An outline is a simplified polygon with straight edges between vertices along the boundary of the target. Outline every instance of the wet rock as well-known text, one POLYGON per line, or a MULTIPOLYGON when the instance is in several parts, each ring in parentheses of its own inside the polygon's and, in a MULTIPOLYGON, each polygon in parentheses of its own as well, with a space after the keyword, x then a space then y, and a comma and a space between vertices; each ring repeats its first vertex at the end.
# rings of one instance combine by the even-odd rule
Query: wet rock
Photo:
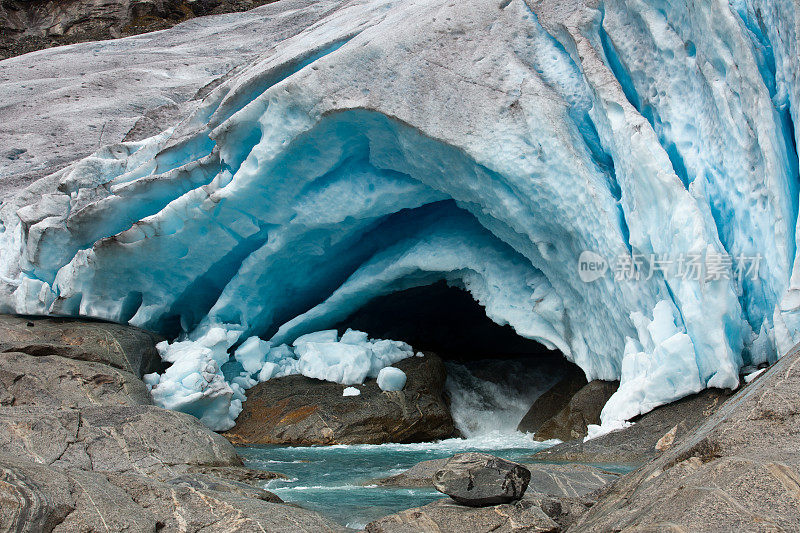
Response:
POLYGON ((454 455, 433 477, 433 483, 436 490, 448 495, 455 501, 463 505, 478 507, 508 503, 522 498, 530 480, 530 471, 522 465, 487 454, 470 452, 454 455))
POLYGON ((416 464, 404 472, 385 478, 369 482, 369 484, 376 484, 381 486, 394 487, 433 487, 433 477, 449 460, 449 458, 443 458, 424 461, 416 464))
POLYGON ((797 504, 800 484, 800 396, 800 348, 796 347, 759 378, 736 393, 693 431, 677 439, 672 446, 655 459, 624 477, 604 492, 598 502, 569 530, 578 532, 639 531, 800 531, 800 509, 797 504))
POLYGON ((217 485, 220 490, 181 483, 164 483, 136 474, 113 474, 58 468, 33 463, 5 455, 0 455, 0 530, 36 533, 44 531, 119 531, 142 532, 165 531, 210 531, 328 532, 339 531, 343 529, 313 512, 242 495, 228 487, 217 485))
POLYGON ((133 327, 106 322, 83 319, 28 317, 9 315, 0 315, 0 352, 16 352, 36 356, 58 355, 65 358, 106 364, 128 372, 140 378, 145 374, 163 370, 164 366, 155 347, 161 338, 149 332, 133 327))
POLYGON ((151 396, 143 382, 131 373, 102 364, 65 358, 58 356, 31 356, 26 354, 10 352, 12 353, 0 353, 0 406, 11 406, 71 407, 105 405, 145 405, 152 404, 151 396))
POLYGON ((570 367, 567 375, 537 399, 519 423, 517 430, 523 432, 535 433, 547 421, 555 416, 568 405, 573 396, 587 384, 585 374, 578 368, 570 367))
POLYGON ((554 532, 559 531, 559 525, 544 513, 536 502, 523 500, 517 502, 489 507, 469 507, 458 504, 448 499, 442 499, 424 506, 403 511, 372 522, 366 526, 367 533, 415 533, 433 531, 440 533, 484 533, 501 531, 507 533, 524 533, 554 532))
POLYGON ((597 380, 589 383, 576 392, 565 406, 556 414, 542 423, 535 433, 534 438, 540 441, 555 439, 566 441, 586 437, 588 424, 600 424, 600 414, 604 405, 619 386, 619 382, 601 381, 597 380))
POLYGON ((343 386, 300 376, 289 376, 273 379, 257 385, 248 391, 246 401, 233 429, 223 434, 235 444, 288 444, 293 445, 342 444, 431 441, 455 436, 456 431, 444 395, 445 369, 441 360, 435 354, 428 354, 423 357, 411 357, 393 365, 406 373, 407 381, 403 391, 382 392, 373 379, 357 387, 362 393, 358 396, 342 396, 343 386))
POLYGON ((717 389, 709 389, 697 394, 658 408, 634 420, 635 424, 627 428, 609 433, 586 442, 577 440, 560 444, 542 451, 532 457, 536 460, 551 462, 582 462, 600 464, 626 465, 633 468, 653 459, 695 428, 721 407, 730 396, 731 392, 717 389))

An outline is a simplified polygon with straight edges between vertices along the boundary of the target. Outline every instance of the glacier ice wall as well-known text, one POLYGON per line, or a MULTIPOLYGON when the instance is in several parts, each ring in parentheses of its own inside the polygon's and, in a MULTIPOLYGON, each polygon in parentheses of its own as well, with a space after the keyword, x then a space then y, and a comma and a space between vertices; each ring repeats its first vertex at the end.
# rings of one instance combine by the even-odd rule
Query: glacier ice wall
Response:
POLYGON ((323 18, 230 73, 176 125, 146 140, 112 145, 24 189, 0 208, 0 306, 4 311, 93 316, 149 328, 179 339, 174 350, 197 348, 187 362, 178 408, 200 415, 213 408, 216 427, 227 427, 230 402, 238 400, 220 368, 229 351, 257 336, 275 346, 334 325, 374 297, 443 280, 468 290, 494 321, 562 352, 592 379, 621 379, 621 387, 602 412, 603 424, 613 424, 706 387, 735 387, 741 367, 773 359, 800 339, 800 266, 797 261, 799 61, 800 6, 795 0, 667 1, 470 0, 466 2, 364 0, 341 3, 323 18), (736 263, 722 265, 722 276, 675 276, 654 269, 655 258, 759 257, 755 275, 735 275, 736 263), (578 275, 578 258, 587 250, 611 263, 617 257, 639 257, 646 275, 634 280, 608 273, 588 283, 578 275))

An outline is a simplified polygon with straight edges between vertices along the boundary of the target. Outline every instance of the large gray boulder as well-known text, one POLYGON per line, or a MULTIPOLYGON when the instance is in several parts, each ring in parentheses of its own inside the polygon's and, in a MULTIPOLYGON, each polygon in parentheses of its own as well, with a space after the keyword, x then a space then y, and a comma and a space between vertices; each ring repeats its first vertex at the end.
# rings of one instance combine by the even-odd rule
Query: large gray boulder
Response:
POLYGON ((361 392, 358 396, 342 396, 344 386, 295 375, 271 379, 250 389, 235 427, 223 434, 235 444, 287 444, 294 445, 379 443, 394 442, 420 442, 437 440, 454 436, 456 431, 450 412, 444 397, 445 367, 437 355, 428 353, 423 357, 412 357, 392 365, 406 372, 407 381, 403 391, 383 392, 373 379, 358 387, 361 392))
POLYGON ((34 356, 56 355, 71 359, 101 363, 126 371, 139 377, 149 373, 163 370, 164 366, 154 345, 162 339, 153 333, 134 327, 94 320, 61 318, 31 317, 8 315, 0 315, 0 352, 19 352, 34 356))
POLYGON ((448 495, 456 502, 467 506, 480 507, 508 503, 522 498, 530 480, 531 472, 522 465, 487 454, 470 452, 454 455, 433 477, 433 483, 436 490, 448 495))
POLYGON ((192 416, 151 406, 101 406, 76 409, 59 409, 32 407, 0 407, 0 451, 46 465, 87 470, 150 475, 160 478, 171 478, 187 470, 191 466, 241 466, 241 460, 230 443, 222 437, 209 430, 192 416))
POLYGON ((191 483, 181 481, 166 483, 136 474, 112 474, 51 467, 0 454, 0 530, 31 533, 52 532, 102 531, 155 532, 159 531, 216 532, 334 532, 344 529, 312 512, 243 494, 243 488, 219 482, 191 483))
POLYGON ((106 405, 145 405, 152 404, 151 396, 144 383, 133 374, 104 364, 70 359, 58 356, 31 356, 26 354, 13 352, 0 354, 0 406, 72 407, 106 405))
POLYGON ((715 532, 800 531, 800 508, 798 504, 800 481, 800 376, 800 348, 796 347, 760 377, 731 397, 695 430, 681 437, 659 457, 615 483, 570 531, 578 532, 637 531, 698 531, 715 532))

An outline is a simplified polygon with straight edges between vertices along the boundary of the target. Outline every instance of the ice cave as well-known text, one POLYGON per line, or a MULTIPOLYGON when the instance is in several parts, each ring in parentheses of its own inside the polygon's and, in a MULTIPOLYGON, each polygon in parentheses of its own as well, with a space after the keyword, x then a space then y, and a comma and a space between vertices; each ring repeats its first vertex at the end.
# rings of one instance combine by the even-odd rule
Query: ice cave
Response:
POLYGON ((496 346, 480 346, 481 353, 556 354, 581 368, 588 379, 619 380, 622 385, 602 410, 602 423, 609 427, 707 387, 736 388, 742 368, 772 361, 800 340, 800 266, 796 260, 799 186, 796 119, 800 104, 797 5, 790 0, 733 0, 729 2, 605 1, 586 5, 554 1, 370 1, 344 3, 298 33, 264 48, 253 60, 233 68, 184 105, 180 116, 147 136, 106 146, 4 198, 0 212, 0 311, 13 313, 95 317, 149 329, 168 338, 158 347, 171 368, 146 378, 157 404, 196 415, 215 431, 231 428, 251 385, 275 376, 299 373, 352 386, 426 347, 466 355, 478 349, 459 333, 447 338, 447 323, 470 319, 460 298, 467 293, 498 329, 496 346), (431 318, 451 315, 432 337, 407 319, 387 323, 404 306, 439 306, 431 318), (389 311, 385 299, 427 288, 427 298, 389 311), (582 256, 597 263, 597 276, 581 277, 582 256), (679 269, 697 259, 704 264, 697 272, 679 269))

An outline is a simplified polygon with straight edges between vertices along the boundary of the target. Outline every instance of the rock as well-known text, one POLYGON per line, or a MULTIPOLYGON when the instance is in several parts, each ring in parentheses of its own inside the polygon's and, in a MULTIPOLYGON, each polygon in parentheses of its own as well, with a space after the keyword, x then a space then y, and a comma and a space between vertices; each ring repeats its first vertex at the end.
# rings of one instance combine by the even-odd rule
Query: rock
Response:
POLYGON ((0 353, 0 406, 11 406, 71 407, 105 405, 145 405, 152 404, 151 396, 144 383, 131 373, 102 364, 65 358, 58 356, 31 356, 26 354, 10 352, 12 353, 0 353))
POLYGON ((585 374, 578 368, 570 367, 566 376, 538 398, 532 405, 518 425, 517 430, 523 432, 535 433, 547 421, 555 416, 568 405, 570 401, 580 389, 587 385, 585 374))
POLYGON ((601 411, 604 405, 619 386, 619 382, 599 381, 595 380, 589 383, 580 389, 558 413, 542 423, 534 435, 535 439, 541 441, 555 439, 566 441, 582 438, 587 435, 587 425, 592 424, 599 424, 601 411))
POLYGON ((445 369, 441 360, 435 354, 428 354, 424 357, 411 357, 393 365, 407 374, 407 383, 402 391, 382 392, 374 380, 369 380, 360 388, 361 396, 342 397, 343 386, 295 375, 272 379, 257 385, 248 391, 247 399, 233 429, 223 434, 235 444, 284 444, 295 445, 376 443, 395 442, 422 442, 452 437, 456 432, 452 418, 444 398, 445 369))
POLYGON ((581 532, 640 531, 800 531, 800 508, 797 503, 800 492, 800 384, 800 346, 797 346, 753 382, 737 392, 694 430, 676 440, 672 447, 639 469, 625 476, 603 492, 598 502, 569 531, 581 532))
MULTIPOLYGON (((528 492, 532 491, 541 495, 561 497, 581 497, 595 491, 616 480, 620 475, 587 465, 574 464, 558 465, 560 464, 524 464, 530 472, 530 480, 528 486, 528 492)), ((435 473, 443 468, 449 459, 445 458, 420 462, 404 472, 387 478, 371 481, 367 483, 390 487, 433 487, 433 477, 435 473)))
POLYGON ((563 443, 534 454, 533 459, 548 462, 582 462, 596 464, 612 464, 620 466, 637 467, 656 457, 662 450, 658 450, 658 442, 664 447, 674 429, 673 441, 679 439, 705 420, 721 406, 730 395, 730 392, 718 389, 709 389, 697 394, 658 408, 634 420, 635 424, 627 428, 609 433, 586 442, 579 440, 563 443))
POLYGON ((145 374, 163 370, 164 366, 155 346, 162 338, 142 329, 106 322, 83 319, 29 317, 9 315, 0 315, 0 352, 19 352, 34 356, 58 355, 65 358, 106 364, 131 373, 140 378, 145 374))
POLYGON ((0 5, 0 59, 58 45, 115 38, 165 29, 195 16, 246 10, 268 2, 269 0, 117 0, 112 1, 82 0, 71 2, 60 2, 56 0, 7 0, 0 5))
POLYGON ((281 503, 283 502, 279 497, 272 493, 261 488, 245 483, 236 481, 226 480, 212 475, 195 473, 197 474, 186 474, 170 479, 166 480, 166 483, 174 485, 184 485, 195 489, 234 493, 245 497, 258 499, 275 503, 281 503))
POLYGON ((30 532, 115 531, 145 532, 164 531, 210 531, 331 532, 343 529, 314 513, 296 507, 269 502, 262 499, 243 496, 229 486, 216 485, 216 489, 195 486, 185 483, 165 483, 135 474, 110 474, 70 469, 61 469, 33 463, 5 455, 0 456, 0 529, 4 531, 30 532))
POLYGON ((457 504, 449 499, 443 499, 418 508, 414 508, 381 518, 368 524, 365 529, 367 533, 417 533, 421 532, 454 533, 486 533, 490 532, 519 533, 555 532, 559 530, 558 524, 546 515, 536 502, 524 501, 490 507, 469 507, 457 504))
POLYGON ((396 487, 433 487, 433 477, 438 471, 442 469, 449 460, 449 458, 427 460, 416 464, 404 472, 385 478, 368 482, 368 484, 376 484, 381 486, 396 487))
POLYGON ((528 502, 537 506, 549 517, 559 525, 559 531, 565 531, 582 517, 596 502, 596 498, 592 496, 576 497, 566 497, 562 496, 558 497, 549 496, 533 493, 529 493, 524 497, 523 501, 528 502))
POLYGON ((465 505, 477 507, 508 503, 522 498, 530 480, 531 472, 522 465, 487 454, 469 452, 455 455, 438 471, 434 474, 433 483, 436 490, 448 495, 456 502, 465 505))
POLYGON ((191 466, 241 466, 241 460, 230 443, 204 426, 194 417, 181 413, 168 411, 154 406, 100 406, 77 409, 60 409, 29 407, 0 407, 0 451, 39 463, 65 468, 124 473, 130 472, 154 476, 161 479, 171 478, 184 472, 191 466))
POLYGON ((557 497, 576 498, 584 497, 614 482, 619 478, 619 474, 611 473, 589 465, 571 464, 526 464, 525 467, 530 471, 529 491, 540 495, 557 497))
POLYGON ((286 479, 285 475, 278 473, 251 469, 246 467, 234 466, 194 465, 189 465, 186 471, 193 474, 204 474, 223 479, 251 485, 257 487, 266 482, 275 479, 286 479))

